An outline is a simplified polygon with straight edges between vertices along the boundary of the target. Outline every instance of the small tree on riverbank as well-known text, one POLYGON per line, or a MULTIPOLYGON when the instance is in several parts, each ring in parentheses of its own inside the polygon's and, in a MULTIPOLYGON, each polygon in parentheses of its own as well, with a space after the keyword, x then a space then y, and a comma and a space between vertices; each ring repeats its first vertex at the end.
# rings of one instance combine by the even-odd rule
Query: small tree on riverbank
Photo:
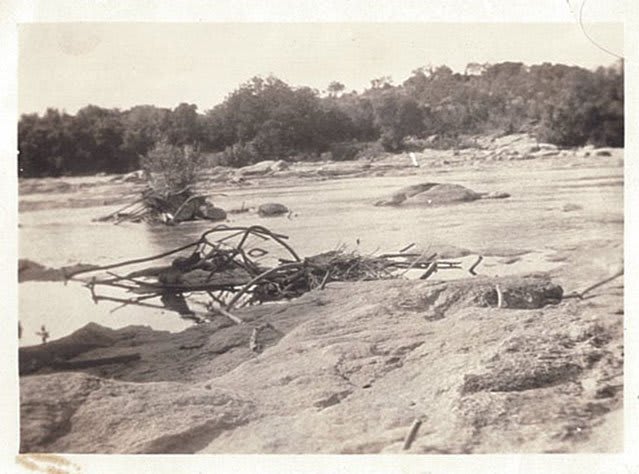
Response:
POLYGON ((148 177, 150 187, 159 192, 168 193, 177 193, 196 184, 202 165, 202 156, 197 148, 192 145, 176 146, 170 144, 166 141, 161 141, 140 160, 142 167, 148 177))

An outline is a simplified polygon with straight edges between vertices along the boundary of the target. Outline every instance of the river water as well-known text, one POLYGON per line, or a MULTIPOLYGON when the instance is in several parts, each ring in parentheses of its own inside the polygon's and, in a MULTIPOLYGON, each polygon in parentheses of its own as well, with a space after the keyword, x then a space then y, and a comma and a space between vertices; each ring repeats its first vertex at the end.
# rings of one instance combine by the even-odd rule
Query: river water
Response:
MULTIPOLYGON (((302 257, 344 246, 361 253, 394 252, 413 242, 423 246, 444 243, 470 249, 479 254, 490 255, 477 270, 485 275, 500 275, 535 270, 547 270, 559 264, 550 258, 556 249, 596 239, 623 240, 623 164, 620 158, 539 160, 477 165, 474 169, 419 169, 414 176, 352 178, 321 181, 298 180, 259 187, 221 188, 214 191, 226 194, 215 198, 216 205, 226 209, 256 206, 265 202, 281 202, 293 211, 292 216, 262 219, 253 212, 229 215, 228 225, 265 225, 274 231, 288 235, 290 243, 302 257), (511 194, 509 199, 480 201, 436 208, 412 207, 375 207, 371 203, 405 186, 427 181, 461 184, 479 192, 499 191, 511 194), (504 256, 519 250, 529 250, 518 261, 504 265, 504 256)), ((100 265, 158 253, 191 242, 212 225, 206 222, 191 222, 172 227, 127 223, 117 225, 93 222, 93 218, 107 214, 120 206, 45 209, 20 213, 19 256, 54 268, 80 262, 100 265)), ((133 324, 147 325, 163 330, 177 331, 191 325, 173 313, 135 307, 123 308, 113 312, 115 305, 106 302, 94 305, 87 290, 77 283, 27 282, 19 285, 19 315, 24 330, 21 345, 38 344, 37 332, 44 323, 52 338, 59 338, 92 321, 115 328, 133 324)), ((28 194, 29 200, 51 199, 51 194, 28 194)), ((463 272, 450 270, 445 277, 468 276, 463 272)), ((80 193, 69 193, 68 199, 83 197, 80 193)), ((466 266, 472 256, 462 259, 466 266)))

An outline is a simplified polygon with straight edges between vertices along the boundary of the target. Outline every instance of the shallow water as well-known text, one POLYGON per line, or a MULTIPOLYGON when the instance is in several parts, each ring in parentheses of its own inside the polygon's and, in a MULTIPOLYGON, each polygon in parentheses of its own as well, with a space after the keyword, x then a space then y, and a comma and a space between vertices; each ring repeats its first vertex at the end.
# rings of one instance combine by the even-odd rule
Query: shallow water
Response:
POLYGON ((131 325, 139 325, 150 326, 158 330, 178 331, 189 327, 193 322, 178 317, 175 313, 149 308, 128 306, 119 308, 117 304, 102 302, 94 304, 87 289, 77 282, 70 282, 66 285, 58 282, 26 282, 19 285, 19 310, 23 333, 19 345, 31 345, 40 343, 41 339, 36 333, 40 331, 40 326, 44 324, 52 339, 57 339, 74 331, 90 322, 94 322, 106 327, 119 328, 131 325))
MULTIPOLYGON (((230 225, 260 224, 290 237, 289 242, 302 257, 343 246, 361 253, 394 252, 413 242, 425 247, 429 244, 445 243, 489 254, 493 248, 531 250, 517 261, 506 265, 500 256, 487 257, 476 271, 488 275, 502 275, 535 270, 547 270, 561 264, 552 260, 553 247, 572 245, 594 239, 623 240, 623 165, 617 160, 573 161, 542 160, 481 165, 473 168, 428 171, 422 167, 415 176, 351 178, 312 182, 291 181, 291 185, 216 189, 210 191, 227 194, 215 197, 216 205, 228 210, 244 206, 255 207, 264 202, 281 202, 293 211, 292 217, 260 218, 252 212, 228 216, 230 225), (405 186, 427 181, 458 183, 479 192, 497 191, 511 193, 511 198, 503 200, 485 200, 437 208, 413 207, 373 207, 373 202, 405 186), (568 203, 582 207, 568 212, 563 210, 568 203)), ((158 253, 191 242, 213 225, 206 222, 191 222, 172 227, 127 223, 119 225, 91 222, 93 218, 107 214, 121 206, 94 207, 39 210, 20 213, 19 255, 54 268, 79 262, 103 264, 158 253)), ((29 282, 20 285, 20 317, 24 330, 22 344, 36 343, 33 333, 44 323, 54 339, 58 338, 91 321, 112 327, 146 323, 158 329, 180 330, 189 324, 178 317, 140 308, 125 308, 109 315, 114 306, 105 302, 94 306, 87 290, 76 285, 29 282)), ((468 275, 463 272, 450 270, 437 275, 446 278, 468 275)), ((46 199, 50 194, 28 194, 29 200, 46 199)), ((83 192, 67 194, 67 199, 82 199, 83 192)), ((474 257, 463 259, 465 268, 474 257)))

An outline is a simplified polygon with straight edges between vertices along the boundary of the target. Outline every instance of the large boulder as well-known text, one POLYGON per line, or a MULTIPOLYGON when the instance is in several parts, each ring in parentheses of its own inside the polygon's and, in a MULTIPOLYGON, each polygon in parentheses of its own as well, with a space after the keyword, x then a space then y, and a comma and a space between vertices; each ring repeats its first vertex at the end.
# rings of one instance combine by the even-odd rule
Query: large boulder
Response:
POLYGON ((374 204, 377 206, 397 206, 401 204, 440 205, 473 201, 481 198, 480 194, 473 191, 460 185, 441 183, 423 183, 403 188, 390 196, 390 198, 378 201, 374 204))
POLYGON ((416 194, 408 199, 406 203, 413 204, 438 205, 443 205, 453 203, 474 201, 480 199, 481 195, 471 190, 460 185, 452 184, 439 184, 430 189, 421 193, 416 194))
POLYGON ((400 205, 409 198, 418 194, 426 191, 434 187, 440 185, 437 183, 420 183, 422 184, 413 185, 405 187, 394 193, 387 199, 381 200, 375 203, 376 206, 393 206, 400 205))

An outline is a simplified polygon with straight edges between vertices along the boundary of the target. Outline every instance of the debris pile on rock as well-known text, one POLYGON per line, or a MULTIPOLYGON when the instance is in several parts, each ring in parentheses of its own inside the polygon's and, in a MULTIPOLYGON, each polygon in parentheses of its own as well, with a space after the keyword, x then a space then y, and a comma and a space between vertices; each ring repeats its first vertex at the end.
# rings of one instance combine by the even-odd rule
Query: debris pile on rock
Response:
MULTIPOLYGON (((221 313, 239 323, 229 311, 235 307, 294 298, 317 288, 323 289, 328 282, 374 280, 398 278, 410 270, 421 272, 420 278, 424 280, 440 269, 460 269, 460 262, 439 260, 435 253, 411 253, 403 252, 373 256, 365 256, 339 249, 302 259, 286 242, 287 236, 274 233, 262 226, 240 227, 229 227, 221 225, 208 230, 196 241, 160 255, 80 270, 70 274, 69 279, 88 272, 98 275, 85 282, 91 291, 94 301, 107 300, 127 304, 168 309, 199 322, 207 320, 211 312, 221 313), (187 253, 161 265, 142 268, 123 275, 113 273, 115 269, 162 259, 183 252, 187 253), (190 309, 186 297, 208 295, 210 301, 205 304, 196 298, 194 303, 204 304, 207 311, 199 313, 190 309), (129 293, 127 299, 99 294, 97 288, 106 286, 129 293), (151 299, 159 299, 161 305, 150 303, 151 299), (130 298, 130 293, 138 295, 130 298)), ((473 272, 480 259, 468 272, 473 272)))

